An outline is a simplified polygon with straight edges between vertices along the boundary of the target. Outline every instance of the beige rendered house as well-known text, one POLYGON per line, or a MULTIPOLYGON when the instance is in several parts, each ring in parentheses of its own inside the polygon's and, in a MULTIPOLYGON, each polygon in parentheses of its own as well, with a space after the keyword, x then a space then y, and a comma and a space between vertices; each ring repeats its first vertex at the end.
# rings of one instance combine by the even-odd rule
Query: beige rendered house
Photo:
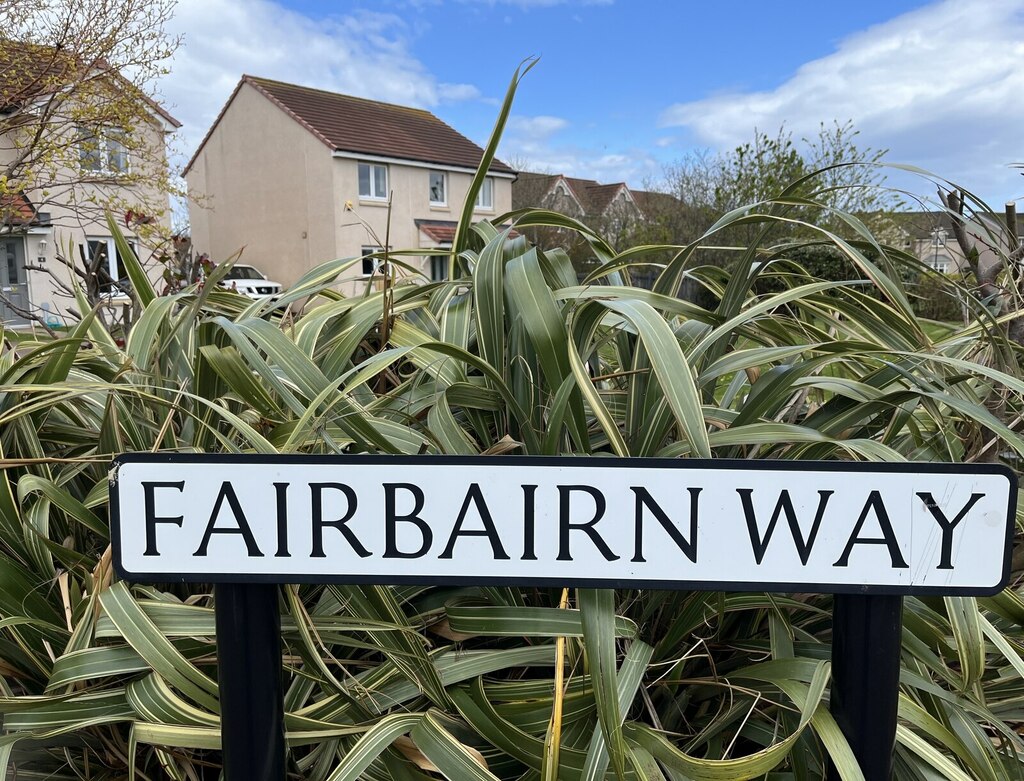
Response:
POLYGON ((623 182, 608 184, 601 184, 595 180, 570 177, 564 175, 520 172, 513 186, 513 208, 537 207, 550 209, 598 225, 609 235, 617 234, 632 223, 645 217, 634 192, 623 182))
MULTIPOLYGON (((442 279, 448 260, 438 252, 450 248, 455 225, 482 154, 482 149, 427 111, 389 104, 244 75, 184 171, 188 188, 198 203, 189 206, 194 251, 207 253, 218 263, 244 247, 242 260, 288 287, 319 262, 337 258, 365 256, 340 280, 339 288, 347 294, 359 292, 375 279, 376 261, 369 256, 387 244, 392 250, 423 249, 423 256, 403 257, 402 261, 419 269, 425 279, 442 279)), ((476 201, 476 219, 492 218, 511 209, 511 185, 516 172, 496 159, 476 201)))
MULTIPOLYGON (((919 259, 941 273, 950 274, 961 273, 968 265, 953 231, 952 216, 943 210, 900 213, 899 226, 903 233, 907 249, 919 259)), ((1009 237, 1006 226, 999 216, 974 214, 967 219, 964 226, 969 242, 978 252, 978 259, 982 268, 999 261, 999 251, 1005 252, 1012 242, 1015 246, 1018 239, 1009 237)), ((1024 220, 1018 218, 1017 236, 1024 234, 1024 220)))
POLYGON ((165 136, 182 125, 159 105, 140 94, 137 115, 141 124, 128 134, 119 129, 81 125, 80 116, 104 116, 103 111, 83 112, 76 101, 102 99, 103 91, 94 85, 103 83, 122 100, 126 90, 117 73, 96 70, 87 77, 95 83, 87 98, 62 86, 82 76, 67 72, 81 65, 51 49, 5 42, 0 69, 0 292, 0 317, 6 327, 23 327, 36 319, 55 327, 75 319, 68 310, 76 307, 67 286, 73 274, 57 259, 59 255, 83 269, 94 263, 101 298, 117 308, 130 300, 116 281, 127 277, 105 217, 109 210, 144 263, 152 267, 154 279, 160 272, 138 238, 158 227, 169 228, 169 197, 166 189, 153 183, 167 178, 165 136), (32 138, 40 133, 48 137, 46 157, 32 164, 32 138))

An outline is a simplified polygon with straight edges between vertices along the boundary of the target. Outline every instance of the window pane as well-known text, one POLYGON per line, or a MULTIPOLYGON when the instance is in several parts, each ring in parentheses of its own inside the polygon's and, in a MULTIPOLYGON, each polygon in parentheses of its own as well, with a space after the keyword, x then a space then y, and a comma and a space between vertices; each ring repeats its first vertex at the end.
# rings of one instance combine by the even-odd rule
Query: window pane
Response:
POLYGON ((121 134, 117 133, 113 133, 107 136, 106 140, 107 162, 108 160, 107 170, 113 173, 124 173, 128 171, 128 154, 121 134))
POLYGON ((365 276, 370 276, 377 268, 379 264, 379 260, 371 256, 378 250, 373 247, 362 247, 362 274, 365 276))
POLYGON ((430 172, 430 202, 440 204, 446 203, 445 183, 445 174, 442 172, 430 172))
POLYGON ((365 197, 370 197, 372 194, 370 183, 370 165, 361 162, 358 166, 358 173, 359 195, 365 197))
MULTIPOLYGON (((111 264, 110 272, 113 279, 117 280, 119 284, 115 291, 121 293, 126 292, 131 287, 126 265, 123 258, 114 245, 114 250, 116 257, 116 264, 111 264)), ((129 247, 133 254, 137 255, 137 249, 134 242, 129 242, 129 247)))
POLYGON ((13 285, 18 283, 18 270, 14 242, 6 242, 3 246, 5 247, 6 263, 7 278, 3 281, 5 285, 13 285))
POLYGON ((448 277, 448 256, 431 256, 430 261, 431 281, 445 281, 448 277))
POLYGON ((106 240, 91 239, 87 241, 87 248, 88 260, 91 267, 98 269, 106 267, 107 251, 107 244, 106 240))
POLYGON ((265 278, 258 270, 253 267, 247 266, 235 266, 225 275, 224 279, 237 280, 264 280, 265 278))
POLYGON ((374 166, 374 197, 381 198, 387 198, 387 170, 386 166, 374 166))
POLYGON ((477 198, 476 207, 488 209, 493 208, 493 180, 488 176, 483 182, 477 198))
POLYGON ((97 172, 102 170, 102 157, 99 140, 95 135, 83 128, 78 128, 79 157, 82 171, 97 172))
POLYGON ((103 238, 98 239, 88 239, 86 243, 89 266, 95 271, 100 291, 104 293, 113 293, 117 291, 117 286, 111 281, 119 279, 118 274, 121 265, 120 260, 116 255, 113 239, 103 238))

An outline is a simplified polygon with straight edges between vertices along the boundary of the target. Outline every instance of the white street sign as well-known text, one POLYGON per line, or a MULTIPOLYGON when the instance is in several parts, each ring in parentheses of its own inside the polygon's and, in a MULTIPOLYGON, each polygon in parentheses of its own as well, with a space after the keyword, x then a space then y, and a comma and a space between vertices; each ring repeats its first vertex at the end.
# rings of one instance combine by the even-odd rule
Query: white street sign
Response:
POLYGON ((1007 578, 1017 491, 1015 475, 1001 466, 981 465, 583 458, 203 455, 133 454, 116 458, 112 475, 111 509, 115 564, 122 577, 135 581, 418 583, 452 583, 884 593, 990 594, 1000 590, 1007 578))

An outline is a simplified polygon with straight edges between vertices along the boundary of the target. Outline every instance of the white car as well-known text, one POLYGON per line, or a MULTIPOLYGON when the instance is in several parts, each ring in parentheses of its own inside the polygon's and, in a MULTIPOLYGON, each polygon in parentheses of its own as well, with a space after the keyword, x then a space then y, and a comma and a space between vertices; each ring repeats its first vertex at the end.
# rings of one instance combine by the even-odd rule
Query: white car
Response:
POLYGON ((223 287, 232 290, 253 299, 262 299, 279 295, 282 290, 282 284, 267 279, 265 275, 253 266, 241 264, 236 264, 229 271, 219 284, 223 287))

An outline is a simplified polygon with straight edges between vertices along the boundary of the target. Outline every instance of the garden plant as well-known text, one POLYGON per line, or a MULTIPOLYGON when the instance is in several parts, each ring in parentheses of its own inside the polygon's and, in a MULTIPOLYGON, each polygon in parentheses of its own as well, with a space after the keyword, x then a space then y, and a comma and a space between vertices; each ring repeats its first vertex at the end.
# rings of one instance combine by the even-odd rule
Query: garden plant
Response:
MULTIPOLYGON (((967 325, 927 321, 916 315, 908 279, 930 273, 912 256, 877 242, 856 216, 830 210, 827 230, 806 184, 725 214, 687 246, 615 248, 584 225, 556 213, 530 209, 472 224, 472 206, 512 104, 516 74, 459 223, 447 282, 418 281, 400 251, 385 258, 386 284, 348 298, 331 289, 335 279, 358 270, 361 258, 337 259, 317 267, 275 301, 249 301, 214 284, 230 263, 218 266, 205 286, 158 297, 138 262, 128 264, 139 314, 122 347, 81 299, 82 321, 59 339, 7 332, 0 360, 0 670, 0 767, 11 779, 216 779, 220 769, 213 589, 204 585, 130 585, 112 573, 107 510, 110 458, 124 452, 499 454, 865 461, 1012 461, 1024 454, 1019 346, 1005 337, 1007 316, 967 288, 960 292, 967 325), (580 281, 565 251, 532 249, 520 231, 530 226, 562 227, 590 245, 596 268, 580 281), (806 245, 831 246, 857 272, 841 282, 815 279, 798 262, 806 245), (702 249, 741 225, 756 236, 726 267, 702 263, 702 249), (704 308, 676 296, 685 278, 696 281, 715 304, 704 308), (654 269, 653 289, 631 286, 631 271, 654 269), (810 239, 778 242, 792 224, 810 239)), ((645 780, 822 779, 831 760, 846 781, 863 778, 828 709, 831 599, 829 595, 490 587, 301 585, 280 587, 289 777, 315 781, 447 779, 645 780)), ((1011 587, 994 597, 906 598, 895 775, 911 781, 1024 779, 1024 602, 1017 585, 1023 563, 1017 560, 1011 587)))

